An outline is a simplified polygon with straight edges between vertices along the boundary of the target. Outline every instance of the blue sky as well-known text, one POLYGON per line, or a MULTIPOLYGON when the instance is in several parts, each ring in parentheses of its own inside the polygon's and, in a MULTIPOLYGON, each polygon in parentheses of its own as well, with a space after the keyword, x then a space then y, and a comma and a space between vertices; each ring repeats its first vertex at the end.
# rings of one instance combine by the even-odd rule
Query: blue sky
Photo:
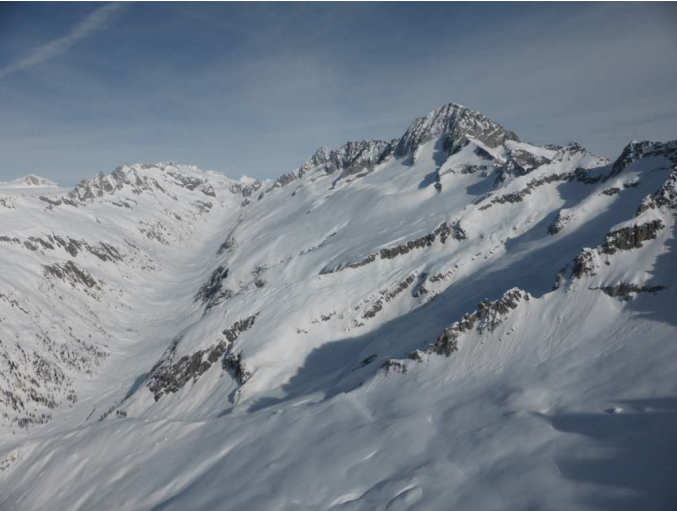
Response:
POLYGON ((677 7, 673 4, 454 4, 373 3, 233 4, 146 3, 142 4, 69 3, 4 3, 0 3, 0 182, 33 172, 70 185, 99 171, 109 172, 119 164, 173 160, 223 172, 231 176, 275 177, 298 166, 320 146, 336 147, 349 140, 368 138, 390 139, 401 135, 411 120, 449 101, 473 107, 518 133, 522 139, 539 143, 565 143, 574 139, 604 156, 615 157, 630 139, 677 139, 677 7))

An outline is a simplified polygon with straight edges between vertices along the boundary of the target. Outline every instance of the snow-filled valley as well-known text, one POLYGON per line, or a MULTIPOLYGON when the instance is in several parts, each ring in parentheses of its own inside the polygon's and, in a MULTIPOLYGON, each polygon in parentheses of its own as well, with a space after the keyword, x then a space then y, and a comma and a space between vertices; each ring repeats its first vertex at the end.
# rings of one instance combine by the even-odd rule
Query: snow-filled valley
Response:
POLYGON ((122 165, 109 174, 99 173, 68 191, 38 179, 0 184, 0 511, 9 510, 473 510, 669 510, 677 504, 677 306, 677 142, 630 142, 616 161, 607 161, 577 144, 536 146, 473 110, 450 103, 413 122, 399 140, 350 142, 335 150, 321 148, 299 168, 273 181, 232 178, 178 163, 122 165))

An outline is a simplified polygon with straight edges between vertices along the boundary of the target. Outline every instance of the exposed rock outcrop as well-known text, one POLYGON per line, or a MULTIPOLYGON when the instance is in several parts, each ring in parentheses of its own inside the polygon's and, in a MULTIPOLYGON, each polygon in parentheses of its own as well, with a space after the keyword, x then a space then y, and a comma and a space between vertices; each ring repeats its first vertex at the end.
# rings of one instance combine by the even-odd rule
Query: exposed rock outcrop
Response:
POLYGON ((557 214, 554 221, 549 225, 547 231, 549 235, 554 235, 562 231, 567 224, 574 218, 574 214, 569 212, 565 212, 565 210, 560 210, 557 214))
POLYGON ((397 284, 393 289, 380 291, 381 297, 377 300, 376 300, 368 310, 363 313, 362 318, 365 319, 370 319, 374 317, 383 309, 384 303, 389 302, 409 287, 416 279, 416 275, 413 274, 408 276, 402 281, 397 284))
POLYGON ((641 286, 635 284, 623 282, 614 286, 607 286, 599 288, 603 292, 612 297, 618 297, 624 299, 631 299, 633 294, 644 293, 655 294, 660 291, 667 289, 666 287, 661 285, 653 286, 649 286, 645 285, 641 286))
POLYGON ((44 234, 39 237, 35 236, 30 236, 22 241, 19 237, 0 236, 0 243, 7 243, 17 245, 21 245, 25 248, 32 251, 53 251, 60 247, 73 257, 77 257, 79 253, 86 252, 92 254, 102 261, 107 262, 118 262, 123 261, 123 257, 119 251, 111 245, 104 242, 100 242, 94 245, 90 245, 87 241, 81 239, 79 240, 67 236, 63 237, 55 234, 44 234))
POLYGON ((260 313, 258 311, 257 313, 242 320, 236 321, 230 328, 225 330, 222 332, 226 337, 228 341, 232 343, 239 337, 241 333, 250 329, 254 324, 256 319, 260 313))
MULTIPOLYGON (((345 177, 365 170, 371 171, 379 164, 384 162, 394 154, 395 141, 388 142, 379 140, 348 142, 335 150, 330 150, 324 147, 319 149, 310 159, 306 161, 294 176, 295 179, 311 172, 323 172, 330 175, 340 171, 340 177, 345 177)), ((288 183, 294 180, 289 177, 285 179, 288 183)))
POLYGON ((664 184, 652 195, 647 196, 642 202, 637 213, 638 215, 650 209, 658 209, 662 208, 677 209, 677 141, 664 144, 653 144, 660 147, 654 149, 656 153, 666 157, 671 161, 672 169, 664 184))
POLYGON ((225 266, 221 265, 212 272, 209 278, 201 287, 198 291, 193 301, 200 301, 210 307, 229 297, 230 293, 228 290, 222 290, 222 281, 228 277, 229 271, 225 266))
POLYGON ((256 180, 250 183, 237 183, 233 184, 230 188, 231 193, 241 195, 245 198, 250 198, 263 187, 263 182, 259 180, 256 180))
POLYGON ((611 187, 613 188, 606 189, 601 192, 601 194, 609 196, 614 196, 620 193, 621 192, 621 188, 615 187, 611 187))
POLYGON ((506 320, 510 313, 518 307, 521 302, 529 300, 529 294, 517 288, 512 288, 499 299, 494 301, 485 300, 479 303, 477 311, 465 314, 461 319, 445 329, 434 344, 429 345, 427 352, 449 356, 459 349, 459 342, 463 334, 474 329, 480 334, 486 331, 492 332, 502 323, 506 320))
POLYGON ((393 373, 406 374, 407 372, 406 362, 394 359, 389 359, 382 364, 380 368, 384 370, 386 375, 393 373))
POLYGON ((505 164, 499 170, 495 182, 496 185, 506 182, 508 179, 526 175, 536 169, 545 164, 551 161, 543 156, 539 156, 522 149, 513 149, 509 151, 505 164))
POLYGON ((645 223, 619 229, 611 232, 606 235, 606 239, 602 247, 602 252, 608 254, 612 254, 619 250, 630 250, 642 247, 644 241, 656 239, 660 230, 664 228, 663 223, 659 218, 645 223))
POLYGON ((95 278, 87 271, 81 268, 71 260, 63 264, 58 264, 44 265, 43 270, 44 276, 61 280, 68 283, 74 287, 81 285, 89 289, 101 290, 103 283, 95 278))
POLYGON ((230 345, 228 341, 224 340, 203 350, 199 350, 191 354, 180 357, 177 361, 172 363, 180 338, 176 338, 173 342, 167 354, 150 370, 147 387, 154 395, 156 402, 165 394, 174 393, 180 390, 187 383, 192 380, 194 382, 203 374, 220 358, 225 354, 230 345))
POLYGON ((223 331, 225 339, 208 347, 196 351, 189 355, 183 355, 175 361, 177 349, 182 337, 176 337, 161 359, 155 365, 150 372, 147 381, 147 386, 154 396, 157 402, 163 395, 179 391, 190 381, 195 382, 222 357, 222 367, 231 373, 240 386, 245 383, 251 373, 247 370, 243 361, 241 351, 235 354, 229 352, 233 344, 240 334, 253 326, 258 313, 236 322, 229 328, 223 331))
POLYGON ((574 259, 571 274, 574 277, 579 279, 587 275, 592 275, 596 266, 595 259, 598 254, 597 250, 588 248, 584 248, 578 256, 574 259))
POLYGON ((664 157, 670 160, 673 164, 677 164, 677 141, 665 142, 635 141, 631 141, 624 149, 620 156, 614 163, 611 170, 604 178, 605 181, 618 175, 626 169, 630 164, 639 159, 651 157, 664 157))
POLYGON ((429 247, 439 238, 442 243, 446 243, 447 239, 452 238, 458 241, 467 240, 467 233, 458 221, 450 223, 444 222, 438 226, 430 233, 402 244, 392 247, 383 248, 376 254, 372 254, 357 262, 335 267, 326 267, 321 270, 320 274, 322 275, 334 273, 346 269, 353 269, 361 267, 376 261, 378 257, 383 260, 393 259, 399 256, 404 255, 414 250, 429 247))

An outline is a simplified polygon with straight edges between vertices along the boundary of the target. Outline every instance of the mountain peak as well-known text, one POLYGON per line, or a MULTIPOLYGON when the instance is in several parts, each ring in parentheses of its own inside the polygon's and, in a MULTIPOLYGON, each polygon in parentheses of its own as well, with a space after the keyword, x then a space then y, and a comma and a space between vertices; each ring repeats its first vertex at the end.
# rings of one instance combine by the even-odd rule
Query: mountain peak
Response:
POLYGON ((455 103, 448 103, 430 112, 425 116, 414 120, 398 143, 394 155, 401 157, 413 155, 418 147, 425 143, 438 138, 443 138, 443 148, 450 153, 457 151, 466 143, 469 137, 479 140, 489 147, 497 147, 509 140, 519 142, 519 138, 514 132, 507 130, 501 125, 478 112, 455 103))
POLYGON ((27 175, 5 183, 0 183, 0 186, 14 188, 53 188, 58 187, 60 185, 46 178, 32 174, 27 175))
POLYGON ((405 157, 413 155, 418 147, 437 138, 443 138, 445 151, 452 153, 461 148, 471 138, 479 141, 491 148, 503 145, 508 141, 520 142, 519 136, 478 112, 456 103, 450 102, 413 121, 402 137, 391 141, 375 140, 348 141, 337 149, 331 150, 324 146, 319 148, 296 172, 286 174, 277 180, 281 186, 302 177, 307 173, 319 170, 331 175, 340 169, 342 177, 371 169, 392 157, 405 157))

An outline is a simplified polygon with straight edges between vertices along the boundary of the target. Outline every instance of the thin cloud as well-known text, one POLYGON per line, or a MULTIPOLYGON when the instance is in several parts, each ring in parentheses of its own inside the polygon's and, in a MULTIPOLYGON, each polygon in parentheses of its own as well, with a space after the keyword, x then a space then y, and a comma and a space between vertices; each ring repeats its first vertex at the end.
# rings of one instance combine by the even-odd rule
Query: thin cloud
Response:
POLYGON ((68 51, 73 45, 97 31, 105 28, 108 22, 116 15, 124 9, 124 5, 120 3, 112 3, 99 8, 87 16, 70 31, 67 35, 49 42, 39 47, 21 59, 0 69, 0 79, 14 73, 34 67, 43 63, 68 51))

